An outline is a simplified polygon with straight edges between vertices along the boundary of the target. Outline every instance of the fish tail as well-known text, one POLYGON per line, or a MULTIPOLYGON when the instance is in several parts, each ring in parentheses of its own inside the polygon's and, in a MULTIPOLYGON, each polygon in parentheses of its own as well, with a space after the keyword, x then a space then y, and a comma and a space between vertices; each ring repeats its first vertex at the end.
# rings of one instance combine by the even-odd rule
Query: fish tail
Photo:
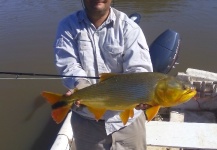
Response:
POLYGON ((41 95, 52 105, 60 101, 61 101, 62 97, 63 97, 62 94, 58 94, 50 92, 44 91, 43 91, 41 95))
POLYGON ((51 115, 54 121, 58 124, 62 122, 68 113, 71 108, 71 105, 68 105, 68 103, 64 101, 63 100, 63 96, 62 94, 58 94, 50 92, 45 91, 41 94, 52 106, 52 111, 51 115))
POLYGON ((71 108, 72 107, 68 105, 66 106, 55 109, 53 109, 51 115, 54 121, 58 124, 62 122, 64 120, 68 113, 71 108))

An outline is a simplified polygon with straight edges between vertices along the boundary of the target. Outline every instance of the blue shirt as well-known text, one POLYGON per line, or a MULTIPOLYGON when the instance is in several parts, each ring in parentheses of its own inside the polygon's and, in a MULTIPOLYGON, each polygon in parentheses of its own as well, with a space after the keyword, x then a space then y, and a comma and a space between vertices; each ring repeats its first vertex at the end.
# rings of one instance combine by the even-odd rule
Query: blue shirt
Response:
MULTIPOLYGON (((60 22, 57 33, 55 45, 55 60, 56 66, 60 74, 64 75, 85 76, 99 76, 100 73, 121 73, 144 72, 149 72, 153 71, 152 65, 149 53, 149 49, 144 35, 140 27, 125 14, 111 7, 109 16, 101 26, 97 28, 90 22, 86 15, 85 10, 81 10, 74 13, 65 18, 60 22)), ((107 111, 102 119, 105 119, 107 135, 117 130, 118 130, 124 126, 120 120, 119 111, 107 111)), ((75 82, 80 78, 64 78, 63 81, 65 86, 69 89, 73 89, 75 82)), ((94 116, 85 108, 77 113, 90 118, 94 118, 94 116)), ((143 111, 138 110, 134 110, 134 117, 129 120, 126 126, 133 122, 143 111)), ((88 79, 93 84, 98 82, 96 79, 88 79)))

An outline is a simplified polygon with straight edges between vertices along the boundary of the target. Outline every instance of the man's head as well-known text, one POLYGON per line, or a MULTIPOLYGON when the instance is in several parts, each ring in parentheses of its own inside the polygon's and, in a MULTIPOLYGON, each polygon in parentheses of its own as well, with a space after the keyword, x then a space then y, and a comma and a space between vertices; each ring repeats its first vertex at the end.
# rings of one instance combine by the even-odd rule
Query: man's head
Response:
POLYGON ((112 0, 83 0, 83 2, 85 9, 87 12, 88 13, 100 15, 103 15, 108 13, 111 5, 112 0))

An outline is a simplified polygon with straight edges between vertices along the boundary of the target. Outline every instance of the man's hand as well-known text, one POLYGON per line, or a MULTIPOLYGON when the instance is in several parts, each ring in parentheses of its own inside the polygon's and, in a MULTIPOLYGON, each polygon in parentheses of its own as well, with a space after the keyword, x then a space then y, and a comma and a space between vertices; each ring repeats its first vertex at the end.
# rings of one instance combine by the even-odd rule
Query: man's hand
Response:
MULTIPOLYGON (((76 81, 75 86, 76 89, 80 89, 90 86, 91 84, 88 80, 82 79, 80 79, 76 81)), ((65 96, 69 96, 73 94, 74 93, 74 89, 70 89, 72 90, 68 90, 64 95, 65 96)), ((80 101, 78 100, 74 102, 74 105, 78 107, 80 107, 80 101)))
POLYGON ((88 80, 82 79, 80 79, 76 81, 74 86, 78 89, 82 89, 91 85, 91 84, 88 80))
POLYGON ((72 95, 73 91, 74 90, 71 90, 67 91, 64 95, 64 96, 68 96, 72 95))
MULTIPOLYGON (((70 90, 68 91, 63 95, 67 97, 68 96, 72 95, 74 92, 74 90, 70 90)), ((73 103, 78 107, 80 107, 80 101, 78 100, 73 103)))

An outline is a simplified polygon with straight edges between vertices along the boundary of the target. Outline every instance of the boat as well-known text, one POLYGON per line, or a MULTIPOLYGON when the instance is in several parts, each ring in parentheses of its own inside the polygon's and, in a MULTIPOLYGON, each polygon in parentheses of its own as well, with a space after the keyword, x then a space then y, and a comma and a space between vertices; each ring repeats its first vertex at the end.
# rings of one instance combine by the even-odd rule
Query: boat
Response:
MULTIPOLYGON (((188 102, 178 106, 169 108, 163 108, 159 113, 154 119, 154 120, 146 123, 147 150, 171 148, 176 148, 177 150, 181 148, 196 149, 217 149, 217 129, 216 118, 215 114, 217 111, 217 73, 210 72, 191 68, 187 68, 186 72, 178 72, 177 77, 183 80, 190 81, 197 89, 199 98, 197 100, 191 100, 188 102)), ((179 52, 180 41, 180 35, 173 30, 168 29, 158 36, 150 46, 150 53, 153 65, 154 72, 168 73, 177 63, 178 56, 179 52)), ((71 117, 71 112, 69 112, 66 118, 63 123, 61 128, 57 135, 56 139, 52 145, 51 150, 74 150, 76 149, 74 144, 73 133, 70 121, 71 117)), ((129 16, 137 23, 139 23, 141 16, 136 13, 129 16)))
MULTIPOLYGON (((217 111, 217 73, 210 72, 196 69, 188 68, 186 73, 181 72, 176 76, 185 80, 189 80, 195 85, 199 92, 201 98, 196 101, 195 100, 191 100, 188 102, 178 106, 161 110, 155 120, 146 123, 147 150, 159 149, 159 147, 173 148, 204 149, 204 150, 211 149, 217 149, 217 129, 216 118, 215 114, 217 111)), ((69 112, 51 148, 51 150, 75 150, 75 148, 72 129, 70 121, 71 117, 71 112, 69 112)))

